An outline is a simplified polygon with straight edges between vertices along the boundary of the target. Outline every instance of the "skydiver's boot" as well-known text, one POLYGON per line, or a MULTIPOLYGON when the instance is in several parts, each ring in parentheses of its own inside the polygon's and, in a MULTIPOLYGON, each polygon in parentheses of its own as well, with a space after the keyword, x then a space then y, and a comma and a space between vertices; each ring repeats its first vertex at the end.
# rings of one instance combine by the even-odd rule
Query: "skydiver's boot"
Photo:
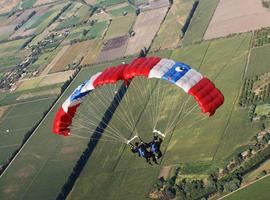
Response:
POLYGON ((160 151, 158 151, 156 157, 156 159, 158 159, 162 157, 162 152, 160 151))
POLYGON ((146 158, 146 162, 151 165, 153 165, 150 160, 150 158, 146 158))

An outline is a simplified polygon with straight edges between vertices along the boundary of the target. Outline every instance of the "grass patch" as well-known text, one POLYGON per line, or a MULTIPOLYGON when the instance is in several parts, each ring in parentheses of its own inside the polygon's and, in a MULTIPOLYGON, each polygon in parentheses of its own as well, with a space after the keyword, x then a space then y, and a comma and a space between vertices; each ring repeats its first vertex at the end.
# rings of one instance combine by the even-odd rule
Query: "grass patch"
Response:
POLYGON ((102 37, 103 34, 107 26, 108 22, 104 21, 103 22, 99 22, 94 24, 90 29, 86 35, 86 37, 88 37, 93 38, 93 39, 102 37))
POLYGON ((4 71, 7 69, 12 68, 18 65, 24 58, 26 51, 22 50, 20 50, 21 46, 26 42, 27 38, 25 39, 16 40, 12 41, 3 43, 0 44, 0 71, 4 71))
POLYGON ((30 29, 37 28, 41 24, 55 12, 56 11, 49 11, 47 12, 41 16, 36 19, 37 20, 31 19, 30 21, 25 24, 25 29, 30 29))
POLYGON ((256 199, 257 200, 264 200, 269 198, 270 193, 269 189, 270 181, 270 177, 267 177, 245 188, 230 195, 224 198, 226 200, 237 200, 241 199, 250 200, 256 199))
POLYGON ((259 177, 261 177, 261 175, 264 170, 268 172, 270 171, 270 160, 268 160, 266 161, 260 165, 257 169, 251 172, 244 177, 244 182, 247 182, 252 181, 259 177))
POLYGON ((48 109, 51 104, 55 99, 55 97, 50 97, 52 98, 42 100, 38 100, 38 101, 20 104, 13 106, 11 110, 4 116, 0 123, 0 146, 1 150, 0 161, 0 165, 5 163, 6 161, 11 155, 16 148, 20 145, 25 134, 40 120, 42 116, 44 111, 48 109), (28 111, 31 110, 31 112, 28 111))
POLYGON ((91 170, 86 170, 84 174, 87 175, 79 181, 76 190, 72 191, 72 192, 67 199, 73 199, 75 198, 79 200, 83 200, 86 196, 90 196, 95 199, 104 198, 108 198, 118 200, 122 200, 128 199, 132 200, 143 199, 147 199, 148 195, 148 191, 151 189, 151 185, 156 179, 158 175, 159 168, 155 167, 145 169, 129 170, 125 170, 120 172, 110 173, 104 173, 96 174, 89 171, 91 170), (86 182, 89 187, 82 187, 86 182), (129 188, 137 188, 133 190, 129 188), (99 192, 104 191, 101 193, 99 192), (106 190, 103 189, 106 188, 106 190))
POLYGON ((80 18, 76 16, 71 16, 73 17, 70 17, 66 19, 62 22, 60 23, 59 24, 56 28, 56 30, 60 30, 66 28, 71 27, 79 23, 80 22, 80 18))
POLYGON ((201 174, 209 174, 217 170, 218 168, 217 166, 212 163, 186 163, 182 165, 180 165, 181 175, 192 174, 192 175, 196 174, 200 175, 201 174))
POLYGON ((91 12, 88 6, 77 3, 73 3, 73 5, 68 8, 64 13, 60 19, 61 19, 60 23, 59 24, 55 29, 56 30, 60 30, 65 28, 69 28, 77 25, 78 24, 82 23, 87 21, 90 15, 90 11, 91 12))
POLYGON ((30 8, 35 4, 37 0, 23 0, 20 5, 20 6, 22 9, 26 9, 30 8))
POLYGON ((112 5, 119 4, 127 1, 125 0, 97 0, 95 5, 98 6, 104 7, 108 7, 112 5))
POLYGON ((62 84, 56 84, 54 85, 46 86, 22 91, 8 92, 2 92, 0 98, 0 106, 14 104, 36 100, 43 98, 55 96, 55 94, 52 95, 48 92, 55 89, 60 89, 60 88, 62 84), (23 96, 26 98, 21 98, 23 96), (25 97, 29 96, 28 97, 28 98, 25 97), (41 93, 42 92, 44 93, 41 93))
POLYGON ((136 10, 133 6, 130 5, 122 8, 121 8, 108 11, 108 13, 115 17, 123 16, 125 14, 123 13, 128 14, 135 14, 136 10))
POLYGON ((269 58, 270 51, 270 47, 269 45, 261 47, 252 49, 251 52, 250 56, 250 60, 247 71, 247 77, 253 77, 256 75, 260 75, 270 71, 270 56, 269 58))
POLYGON ((256 106, 255 113, 258 115, 256 116, 261 116, 265 115, 266 116, 270 116, 270 104, 263 104, 265 105, 260 105, 256 106))
POLYGON ((52 51, 47 51, 42 53, 34 63, 27 67, 27 71, 30 72, 38 70, 41 70, 49 64, 53 59, 56 55, 58 53, 59 49, 56 49, 52 51))

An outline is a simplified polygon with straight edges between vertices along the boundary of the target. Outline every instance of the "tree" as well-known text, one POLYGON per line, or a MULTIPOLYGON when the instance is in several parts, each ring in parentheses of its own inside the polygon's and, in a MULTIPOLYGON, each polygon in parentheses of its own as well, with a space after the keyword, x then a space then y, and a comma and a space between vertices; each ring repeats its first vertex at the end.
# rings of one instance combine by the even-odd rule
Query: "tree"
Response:
POLYGON ((83 29, 83 36, 87 36, 85 35, 89 32, 88 31, 87 29, 83 29))
POLYGON ((138 16, 140 13, 140 9, 138 7, 136 10, 136 15, 138 16))
MULTIPOLYGON (((260 130, 263 131, 266 129, 265 123, 261 123, 263 124, 260 124, 260 130)), ((261 120, 265 120, 266 118, 265 114, 264 116, 263 114, 260 119, 261 120)))

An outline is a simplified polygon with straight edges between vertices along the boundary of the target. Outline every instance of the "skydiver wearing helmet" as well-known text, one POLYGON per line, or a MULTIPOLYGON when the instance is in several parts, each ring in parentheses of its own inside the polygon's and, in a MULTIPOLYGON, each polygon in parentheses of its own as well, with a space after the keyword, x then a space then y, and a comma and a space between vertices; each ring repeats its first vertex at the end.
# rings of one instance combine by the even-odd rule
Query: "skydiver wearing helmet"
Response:
POLYGON ((151 165, 152 165, 150 158, 151 160, 152 158, 152 161, 156 164, 158 164, 155 156, 152 152, 147 149, 149 146, 145 143, 142 141, 139 143, 140 142, 135 142, 134 145, 130 143, 129 143, 131 147, 131 151, 134 153, 138 153, 139 158, 140 157, 143 157, 147 160, 145 161, 151 165))

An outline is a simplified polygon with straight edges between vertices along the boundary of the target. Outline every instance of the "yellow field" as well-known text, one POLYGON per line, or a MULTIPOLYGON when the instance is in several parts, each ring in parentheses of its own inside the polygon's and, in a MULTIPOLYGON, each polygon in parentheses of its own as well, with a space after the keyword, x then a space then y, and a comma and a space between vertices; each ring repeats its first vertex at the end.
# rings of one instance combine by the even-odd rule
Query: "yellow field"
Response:
POLYGON ((49 73, 52 73, 62 71, 68 69, 68 65, 74 63, 80 63, 80 62, 84 57, 89 50, 89 49, 93 48, 92 43, 92 41, 83 41, 85 42, 80 42, 69 46, 65 51, 64 53, 50 70, 49 73))
POLYGON ((47 3, 51 3, 56 1, 58 0, 37 0, 35 4, 33 5, 36 6, 41 5, 47 3))
POLYGON ((43 76, 47 75, 54 66, 60 59, 65 53, 65 52, 69 47, 70 46, 65 46, 59 50, 57 54, 54 58, 50 63, 50 64, 47 65, 45 69, 41 72, 41 76, 43 76))
POLYGON ((270 160, 265 161, 260 167, 259 167, 255 170, 250 173, 245 177, 244 181, 248 181, 247 182, 255 180, 257 176, 259 176, 263 170, 269 171, 270 169, 270 160))
POLYGON ((9 12, 10 11, 21 1, 19 0, 1 0, 0 3, 0 14, 9 12))
POLYGON ((70 71, 60 72, 56 73, 38 77, 22 80, 18 88, 17 87, 17 91, 25 90, 34 88, 39 87, 56 84, 64 82, 69 79, 69 78, 74 72, 74 70, 68 70, 70 71))
POLYGON ((60 94, 61 90, 60 88, 53 88, 55 89, 45 90, 41 91, 32 93, 24 93, 17 98, 16 99, 17 101, 21 100, 28 99, 35 97, 51 96, 58 95, 60 94))
POLYGON ((88 51, 86 55, 82 61, 81 64, 82 65, 94 63, 94 62, 96 59, 101 50, 102 44, 102 40, 91 40, 92 45, 91 43, 90 47, 91 46, 88 51))
MULTIPOLYGON (((0 109, 0 119, 3 115, 4 117, 4 115, 8 110, 10 107, 11 106, 1 106, 0 109)), ((1 118, 0 120, 1 122, 1 118)))
POLYGON ((97 0, 85 0, 86 3, 90 5, 93 5, 97 3, 97 0))

